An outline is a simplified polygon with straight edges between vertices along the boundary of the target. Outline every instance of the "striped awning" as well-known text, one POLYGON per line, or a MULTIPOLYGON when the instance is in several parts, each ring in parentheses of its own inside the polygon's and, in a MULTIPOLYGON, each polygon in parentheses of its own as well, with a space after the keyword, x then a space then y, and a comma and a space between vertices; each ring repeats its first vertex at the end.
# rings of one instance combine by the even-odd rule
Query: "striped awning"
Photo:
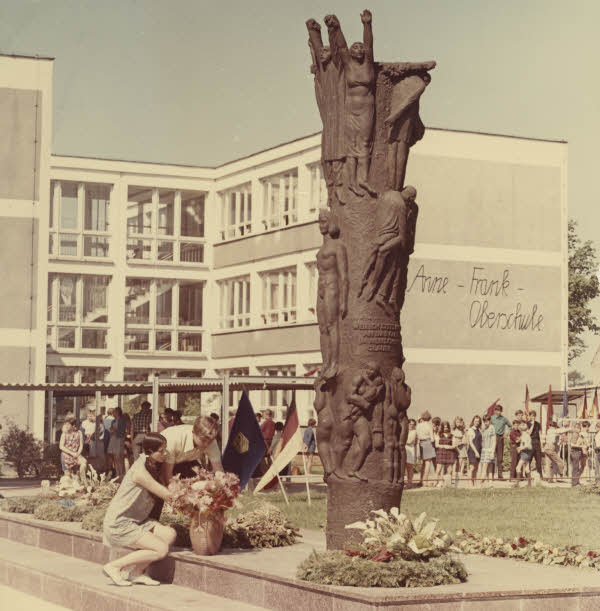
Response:
MULTIPOLYGON (((55 396, 94 396, 96 392, 100 392, 104 395, 126 395, 149 394, 153 393, 153 381, 130 382, 124 381, 107 382, 91 383, 14 383, 0 382, 0 391, 52 391, 55 396)), ((273 377, 243 376, 229 377, 229 390, 259 390, 263 389, 280 390, 312 390, 314 379, 278 376, 273 377)), ((158 378, 158 393, 222 392, 224 378, 158 378)))

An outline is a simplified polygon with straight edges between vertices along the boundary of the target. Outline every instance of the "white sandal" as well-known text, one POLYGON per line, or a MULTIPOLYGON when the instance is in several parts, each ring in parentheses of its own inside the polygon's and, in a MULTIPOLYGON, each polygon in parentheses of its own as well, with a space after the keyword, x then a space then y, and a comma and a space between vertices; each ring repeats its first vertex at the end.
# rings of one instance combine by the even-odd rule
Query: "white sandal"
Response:
POLYGON ((111 564, 107 564, 103 566, 103 573, 112 580, 114 584, 121 587, 130 586, 132 585, 131 582, 126 580, 122 578, 120 569, 110 565, 111 564))
POLYGON ((158 581, 151 578, 147 574, 142 574, 132 579, 131 583, 152 586, 158 586, 161 582, 158 581))

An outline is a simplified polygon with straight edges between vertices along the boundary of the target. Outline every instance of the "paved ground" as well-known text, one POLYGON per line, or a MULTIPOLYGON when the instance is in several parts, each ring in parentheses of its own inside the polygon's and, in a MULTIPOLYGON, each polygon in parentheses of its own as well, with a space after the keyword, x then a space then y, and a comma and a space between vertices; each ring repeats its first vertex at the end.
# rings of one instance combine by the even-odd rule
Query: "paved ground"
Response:
POLYGON ((7 586, 0 585, 0 600, 4 609, 9 609, 12 611, 62 611, 68 608, 47 602, 43 600, 13 589, 7 586))

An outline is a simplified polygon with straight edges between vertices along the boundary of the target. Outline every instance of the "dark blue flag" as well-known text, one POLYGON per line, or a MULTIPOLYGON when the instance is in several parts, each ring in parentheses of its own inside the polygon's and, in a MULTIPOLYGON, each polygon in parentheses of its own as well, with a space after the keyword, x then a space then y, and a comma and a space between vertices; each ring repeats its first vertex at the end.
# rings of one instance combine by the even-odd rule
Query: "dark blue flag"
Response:
POLYGON ((225 471, 235 473, 239 477, 242 489, 245 487, 266 452, 266 443, 258 423, 252 406, 246 391, 243 391, 229 436, 228 442, 222 457, 222 463, 225 471))

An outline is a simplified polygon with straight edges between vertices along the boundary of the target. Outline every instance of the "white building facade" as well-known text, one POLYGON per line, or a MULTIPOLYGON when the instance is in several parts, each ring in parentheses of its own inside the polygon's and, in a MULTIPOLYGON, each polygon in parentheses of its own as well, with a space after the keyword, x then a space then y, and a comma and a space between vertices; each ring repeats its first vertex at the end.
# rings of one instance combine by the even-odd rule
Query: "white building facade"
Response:
MULTIPOLYGON (((315 308, 317 277, 314 257, 322 241, 316 223, 319 208, 326 205, 326 191, 320 168, 320 137, 319 133, 213 168, 50 155, 51 61, 4 58, 6 81, 0 92, 14 119, 7 122, 39 144, 35 157, 27 146, 15 161, 7 144, 2 154, 13 164, 0 183, 1 253, 3 294, 0 348, 5 382, 52 382, 141 381, 154 374, 175 377, 212 377, 221 375, 302 376, 318 369, 321 359, 315 308), (24 283, 13 271, 20 265, 29 275, 24 283), (37 111, 22 115, 14 100, 37 111), (33 106, 42 91, 44 103, 33 106)), ((407 380, 413 389, 413 416, 427 409, 447 420, 459 414, 468 419, 499 398, 509 414, 522 405, 526 383, 532 391, 561 387, 567 364, 567 145, 563 143, 428 128, 425 138, 411 150, 406 183, 416 185, 420 207, 415 250, 409 265, 407 295, 401 318, 407 380)), ((26 410, 10 393, 1 393, 0 399, 15 408, 8 414, 40 435, 49 427, 43 392, 28 394, 26 410)), ((281 420, 291 393, 265 390, 250 393, 255 409, 273 408, 281 420)), ((313 415, 311 391, 300 391, 297 398, 302 425, 313 415)), ((161 402, 182 409, 193 396, 161 398, 161 402)), ((76 400, 60 399, 56 405, 58 417, 77 406, 76 400)), ((206 412, 219 411, 220 403, 204 396, 206 412)))

